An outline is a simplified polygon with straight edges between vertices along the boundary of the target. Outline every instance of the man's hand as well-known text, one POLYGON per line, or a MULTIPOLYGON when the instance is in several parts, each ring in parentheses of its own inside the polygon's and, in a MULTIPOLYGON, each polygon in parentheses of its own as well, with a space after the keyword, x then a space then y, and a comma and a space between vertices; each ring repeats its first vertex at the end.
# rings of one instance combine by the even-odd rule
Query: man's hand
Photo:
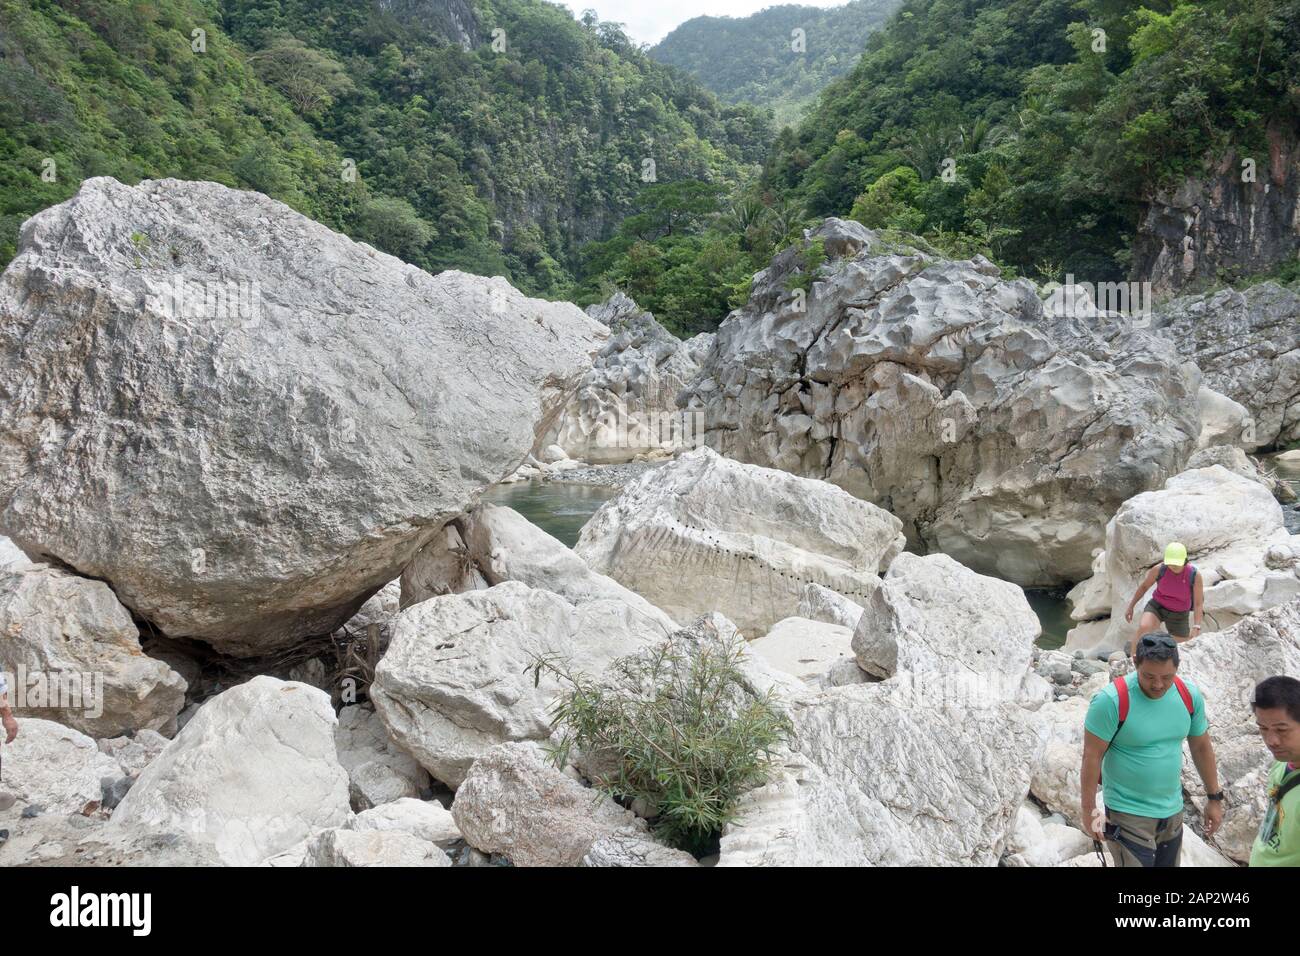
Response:
POLYGON ((11 712, 6 712, 1 719, 5 733, 5 744, 11 743, 16 739, 19 729, 18 723, 11 712))
POLYGON ((1134 611, 1133 605, 1129 605, 1126 610, 1125 615, 1125 621, 1128 623, 1132 623, 1134 611))
POLYGON ((1223 800, 1207 800, 1203 815, 1204 828, 1207 840, 1212 839, 1222 825, 1225 810, 1223 800))
POLYGON ((1104 807, 1098 806, 1091 806, 1085 802, 1082 806, 1082 817, 1092 836, 1098 840, 1105 840, 1104 831, 1106 816, 1104 807))

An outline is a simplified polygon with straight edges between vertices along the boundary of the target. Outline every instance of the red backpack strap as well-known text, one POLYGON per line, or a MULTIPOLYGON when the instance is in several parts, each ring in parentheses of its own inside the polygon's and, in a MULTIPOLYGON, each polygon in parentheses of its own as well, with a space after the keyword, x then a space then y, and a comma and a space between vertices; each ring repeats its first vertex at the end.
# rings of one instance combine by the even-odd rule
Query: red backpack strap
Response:
POLYGON ((1129 690, 1126 677, 1120 676, 1113 681, 1118 697, 1118 718, 1120 726, 1124 723, 1128 716, 1130 704, 1129 695, 1129 690))
POLYGON ((1190 715, 1194 717, 1195 709, 1194 699, 1186 685, 1180 677, 1174 676, 1174 683, 1190 715))

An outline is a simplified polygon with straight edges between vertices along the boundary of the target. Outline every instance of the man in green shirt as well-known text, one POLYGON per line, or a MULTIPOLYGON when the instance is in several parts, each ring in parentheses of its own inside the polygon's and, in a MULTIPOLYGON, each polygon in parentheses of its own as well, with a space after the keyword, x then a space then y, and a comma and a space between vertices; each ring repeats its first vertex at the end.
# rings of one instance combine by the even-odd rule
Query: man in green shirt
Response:
POLYGON ((1118 867, 1178 867, 1182 841, 1183 796, 1182 789, 1183 743, 1186 739, 1209 798, 1204 817, 1206 837, 1212 837, 1223 821, 1223 801, 1203 698, 1195 683, 1182 681, 1177 675, 1179 654, 1173 637, 1158 631, 1142 636, 1136 647, 1136 669, 1094 696, 1085 719, 1081 807, 1084 824, 1097 839, 1105 840, 1118 867), (1103 787, 1104 811, 1095 805, 1098 783, 1103 787))
POLYGON ((1300 680, 1285 676, 1275 676, 1262 681, 1256 688, 1252 705, 1263 741, 1276 760, 1269 775, 1268 807, 1253 847, 1249 863, 1253 867, 1275 867, 1300 866, 1300 680))

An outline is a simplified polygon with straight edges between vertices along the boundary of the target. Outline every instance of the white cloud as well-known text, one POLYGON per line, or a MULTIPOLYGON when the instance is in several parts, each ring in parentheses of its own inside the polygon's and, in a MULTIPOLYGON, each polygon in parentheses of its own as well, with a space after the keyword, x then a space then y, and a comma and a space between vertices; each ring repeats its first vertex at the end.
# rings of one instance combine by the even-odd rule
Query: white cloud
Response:
MULTIPOLYGON (((773 5, 781 0, 587 0, 562 0, 576 15, 587 8, 596 10, 600 19, 623 23, 628 34, 637 42, 656 43, 683 22, 699 15, 743 17, 773 5)), ((807 6, 830 7, 843 5, 846 0, 794 0, 807 6)))

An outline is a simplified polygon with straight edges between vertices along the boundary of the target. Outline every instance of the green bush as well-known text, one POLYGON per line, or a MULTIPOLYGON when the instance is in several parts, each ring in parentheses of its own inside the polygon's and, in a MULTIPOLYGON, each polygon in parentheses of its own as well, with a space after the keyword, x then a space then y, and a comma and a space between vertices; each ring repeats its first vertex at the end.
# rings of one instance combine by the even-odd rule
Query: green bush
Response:
POLYGON ((739 669, 744 642, 697 648, 675 638, 653 650, 616 661, 601 681, 573 671, 553 658, 538 658, 533 665, 535 680, 550 672, 568 687, 551 706, 562 737, 551 753, 558 767, 566 765, 575 747, 599 768, 592 783, 613 798, 628 803, 639 801, 649 810, 656 835, 666 843, 697 854, 707 850, 734 815, 738 797, 768 780, 771 753, 793 730, 769 693, 758 695, 749 689, 739 669))

